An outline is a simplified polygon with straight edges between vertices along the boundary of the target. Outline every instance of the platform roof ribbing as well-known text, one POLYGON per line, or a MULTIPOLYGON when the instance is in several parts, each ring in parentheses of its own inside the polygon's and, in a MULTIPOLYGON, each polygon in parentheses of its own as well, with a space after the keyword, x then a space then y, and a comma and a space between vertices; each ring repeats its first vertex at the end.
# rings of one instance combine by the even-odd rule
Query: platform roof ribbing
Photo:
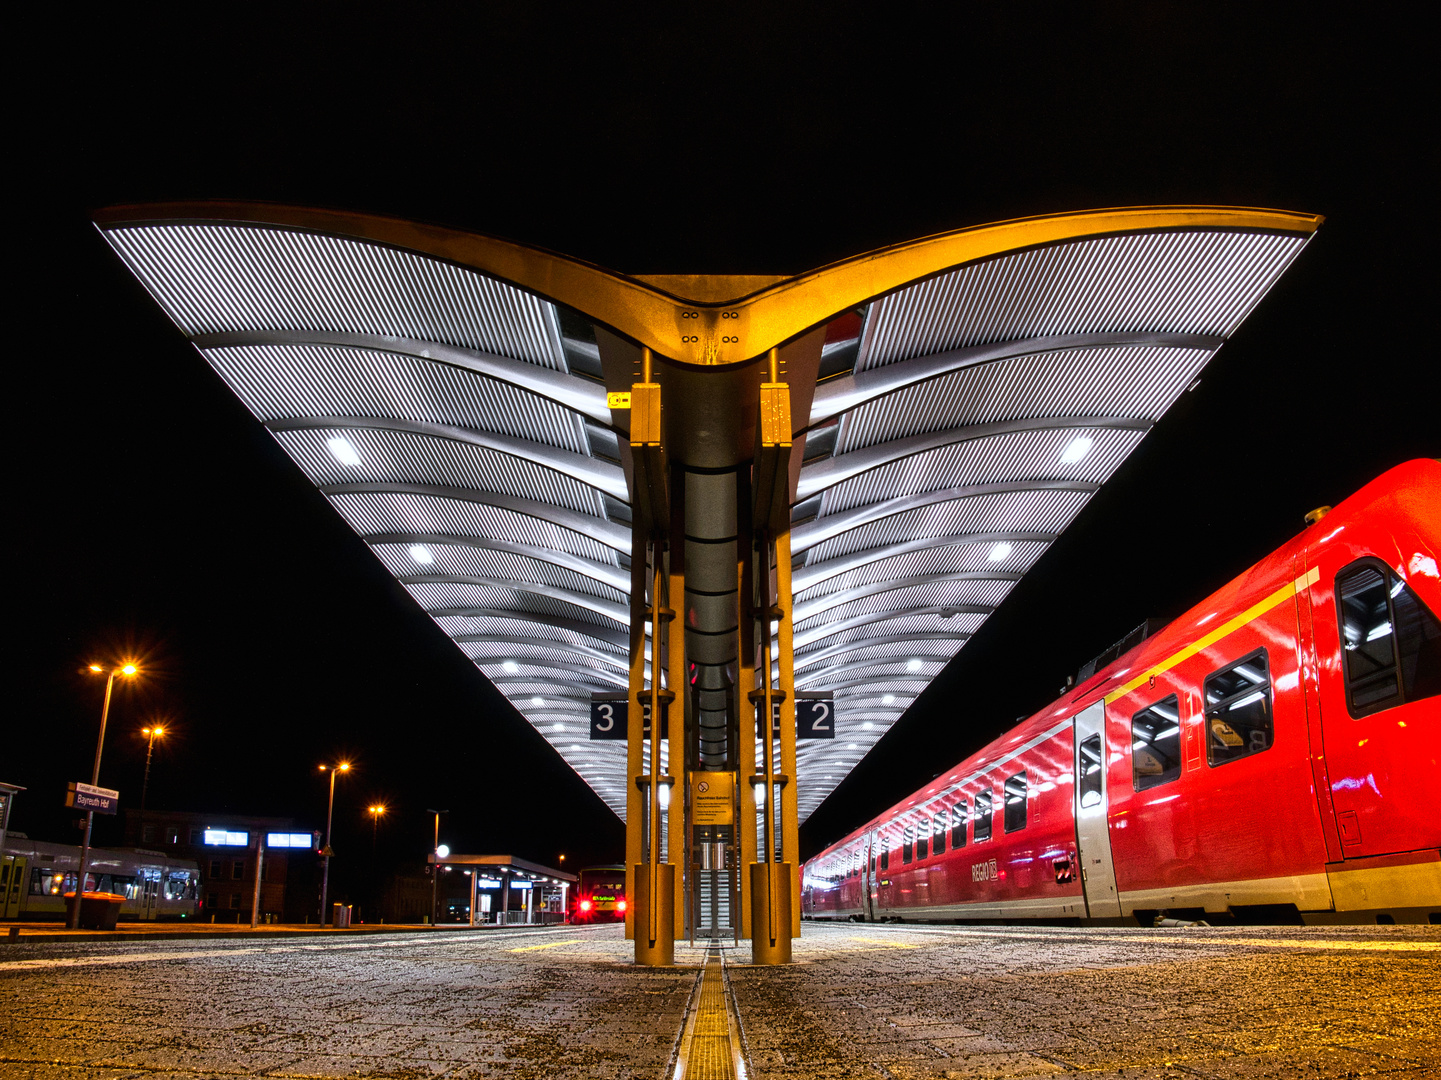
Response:
POLYGON ((625 744, 587 741, 590 695, 626 688, 631 498, 621 456, 629 419, 608 410, 595 328, 665 350, 665 318, 645 315, 645 304, 750 311, 745 341, 770 347, 823 327, 826 336, 808 415, 792 415, 802 465, 794 482, 793 529, 796 687, 835 694, 838 738, 800 744, 798 790, 803 821, 936 676, 1187 388, 1304 247, 1319 219, 1271 212, 1176 208, 1170 217, 1069 216, 1064 228, 1022 230, 988 247, 939 237, 911 280, 865 270, 863 258, 795 278, 714 279, 715 297, 674 295, 675 279, 621 278, 629 299, 579 312, 564 275, 605 272, 543 252, 560 270, 505 261, 518 246, 406 223, 281 208, 192 205, 114 210, 98 216, 102 234, 177 326, 419 604, 618 815, 625 815, 625 744), (800 314, 789 332, 766 305, 789 290, 800 314))

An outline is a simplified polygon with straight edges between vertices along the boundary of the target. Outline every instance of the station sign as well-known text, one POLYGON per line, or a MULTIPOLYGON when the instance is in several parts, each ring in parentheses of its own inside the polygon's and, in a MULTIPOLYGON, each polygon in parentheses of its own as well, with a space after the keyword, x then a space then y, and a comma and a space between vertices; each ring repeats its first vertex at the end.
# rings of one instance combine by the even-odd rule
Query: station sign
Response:
MULTIPOLYGON (((629 697, 624 694, 593 694, 590 706, 590 741, 626 741, 628 736, 629 697)), ((649 739, 651 724, 651 705, 643 702, 643 737, 649 739)), ((668 718, 663 718, 661 739, 668 739, 668 718)))
POLYGON ((318 834, 312 832, 296 833, 279 833, 266 833, 266 844, 267 848, 284 849, 307 849, 318 847, 318 834))
POLYGON ((225 846, 248 847, 250 840, 250 835, 248 831, 234 831, 222 829, 208 829, 203 830, 203 844, 209 846, 225 846))
MULTIPOLYGON (((810 692, 796 695, 797 740, 831 739, 835 738, 835 710, 832 692, 810 692)), ((780 738, 780 701, 772 700, 772 738, 780 738)))
POLYGON ((499 890, 502 886, 502 881, 499 879, 483 877, 476 878, 476 888, 483 890, 499 890))
POLYGON ((734 797, 734 773, 694 771, 691 775, 691 810, 690 823, 694 826, 732 826, 735 820, 734 797))
POLYGON ((65 806, 100 813, 113 815, 118 812, 119 791, 83 783, 75 782, 67 785, 65 806))

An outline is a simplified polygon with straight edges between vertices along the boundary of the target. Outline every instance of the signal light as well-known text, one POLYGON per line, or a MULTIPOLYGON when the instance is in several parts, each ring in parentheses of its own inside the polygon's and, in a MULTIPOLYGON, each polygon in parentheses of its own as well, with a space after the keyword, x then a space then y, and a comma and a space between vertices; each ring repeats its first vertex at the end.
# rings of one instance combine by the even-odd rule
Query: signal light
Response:
POLYGON ((615 904, 616 910, 623 912, 627 909, 627 902, 623 899, 618 899, 615 904))
POLYGON ((582 912, 589 912, 592 908, 592 902, 588 899, 584 899, 580 901, 579 907, 582 912))

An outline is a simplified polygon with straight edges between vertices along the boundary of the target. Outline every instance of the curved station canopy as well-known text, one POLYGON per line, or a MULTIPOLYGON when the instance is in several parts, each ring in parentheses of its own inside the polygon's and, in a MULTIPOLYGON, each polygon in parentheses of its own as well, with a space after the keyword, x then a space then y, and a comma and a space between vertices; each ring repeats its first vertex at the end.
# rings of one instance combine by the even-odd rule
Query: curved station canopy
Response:
MULTIPOLYGON (((629 413, 607 407, 607 391, 629 391, 641 348, 652 349, 677 395, 666 402, 705 427, 705 376, 758 384, 766 351, 780 347, 795 428, 790 480, 795 690, 833 694, 836 738, 804 742, 797 753, 798 814, 803 821, 914 701, 1187 388, 1302 249, 1321 219, 1276 211, 1174 206, 1060 215, 959 231, 883 250, 794 277, 632 277, 508 242, 389 219, 259 205, 193 204, 113 209, 97 216, 101 233, 166 313, 418 603, 617 814, 626 813, 626 743, 589 740, 590 699, 599 692, 623 695, 628 681, 633 506, 629 413)), ((704 453, 683 461, 704 471, 704 453)))

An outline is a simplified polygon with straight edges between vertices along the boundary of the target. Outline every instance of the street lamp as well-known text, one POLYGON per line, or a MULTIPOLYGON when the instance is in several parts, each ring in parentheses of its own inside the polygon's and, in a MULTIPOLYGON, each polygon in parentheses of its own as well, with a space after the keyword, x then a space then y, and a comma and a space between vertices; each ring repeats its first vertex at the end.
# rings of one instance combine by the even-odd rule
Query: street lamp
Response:
POLYGON ((376 843, 379 817, 387 811, 387 807, 383 804, 376 804, 367 808, 367 812, 372 816, 373 825, 372 850, 372 857, 374 858, 376 847, 376 843))
POLYGON ((431 924, 436 925, 438 903, 437 888, 440 869, 440 860, 449 855, 449 849, 445 848, 443 852, 438 839, 440 816, 450 812, 446 810, 435 810, 427 808, 427 812, 434 815, 434 828, 433 851, 435 858, 434 868, 432 872, 432 893, 431 924))
POLYGON ((327 823, 324 846, 322 850, 323 866, 320 923, 323 928, 328 923, 328 875, 330 859, 333 853, 330 842, 333 817, 333 807, 336 777, 338 773, 347 772, 352 768, 350 762, 340 762, 331 767, 324 764, 319 766, 320 771, 330 771, 329 797, 327 815, 327 823))
MULTIPOLYGON (((139 671, 134 663, 125 663, 110 670, 107 679, 96 751, 92 774, 91 786, 98 786, 99 774, 103 745, 114 681, 117 675, 132 677, 139 671)), ((93 808, 87 810, 84 839, 78 871, 76 890, 76 902, 69 914, 68 923, 69 928, 78 928, 88 868, 94 813, 93 808)), ((103 674, 103 665, 92 663, 88 669, 92 674, 103 674)))
POLYGON ((166 732, 163 727, 155 725, 142 728, 141 732, 148 740, 146 761, 140 806, 140 839, 142 846, 144 842, 144 824, 148 786, 154 743, 156 739, 164 736, 166 732))

